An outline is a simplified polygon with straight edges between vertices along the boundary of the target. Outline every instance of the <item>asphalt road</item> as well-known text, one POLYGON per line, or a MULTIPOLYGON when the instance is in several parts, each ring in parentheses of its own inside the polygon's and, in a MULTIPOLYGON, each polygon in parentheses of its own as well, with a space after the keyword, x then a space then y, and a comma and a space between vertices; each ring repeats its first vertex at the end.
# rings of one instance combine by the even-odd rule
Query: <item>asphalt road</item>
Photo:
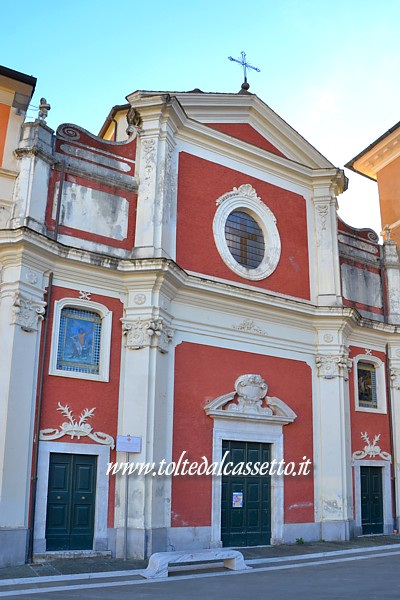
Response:
POLYGON ((18 591, 18 586, 0 591, 0 598, 9 597, 30 600, 74 600, 81 598, 88 600, 147 600, 151 599, 164 600, 257 600, 261 599, 286 600, 292 598, 305 598, 309 600, 359 599, 364 600, 387 600, 400 598, 400 580, 399 576, 400 552, 384 551, 367 555, 353 556, 339 556, 293 562, 289 561, 254 566, 253 570, 243 573, 237 573, 219 569, 212 572, 181 572, 171 574, 168 579, 160 582, 149 581, 139 577, 114 579, 88 581, 58 582, 56 588, 49 592, 49 584, 32 584, 29 591, 18 591), (80 589, 73 589, 69 584, 76 586, 80 589))

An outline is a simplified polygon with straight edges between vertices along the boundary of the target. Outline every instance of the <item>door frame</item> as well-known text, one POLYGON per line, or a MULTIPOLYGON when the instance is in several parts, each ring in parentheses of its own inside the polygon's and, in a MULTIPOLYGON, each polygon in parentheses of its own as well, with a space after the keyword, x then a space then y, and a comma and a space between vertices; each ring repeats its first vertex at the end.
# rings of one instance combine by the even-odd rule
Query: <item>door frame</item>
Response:
MULTIPOLYGON (((284 458, 283 447, 283 426, 276 424, 269 424, 264 421, 243 420, 218 418, 214 419, 213 440, 213 462, 221 463, 222 457, 222 441, 226 440, 242 442, 257 442, 271 445, 271 461, 275 459, 278 462, 284 458)), ((284 517, 284 476, 271 475, 271 544, 283 543, 284 517)), ((211 547, 222 547, 221 532, 222 476, 213 476, 212 491, 211 547)))
POLYGON ((34 553, 46 553, 46 523, 50 457, 50 453, 89 455, 97 456, 95 506, 93 550, 108 550, 107 524, 108 508, 108 485, 107 466, 110 461, 110 447, 101 445, 63 442, 47 442, 39 441, 38 472, 34 533, 34 553))
POLYGON ((361 491, 361 467, 377 467, 381 468, 382 476, 382 492, 383 514, 383 534, 391 534, 393 530, 392 501, 391 478, 390 474, 391 470, 391 465, 390 461, 382 460, 363 460, 353 459, 354 475, 355 509, 355 536, 362 535, 361 491))

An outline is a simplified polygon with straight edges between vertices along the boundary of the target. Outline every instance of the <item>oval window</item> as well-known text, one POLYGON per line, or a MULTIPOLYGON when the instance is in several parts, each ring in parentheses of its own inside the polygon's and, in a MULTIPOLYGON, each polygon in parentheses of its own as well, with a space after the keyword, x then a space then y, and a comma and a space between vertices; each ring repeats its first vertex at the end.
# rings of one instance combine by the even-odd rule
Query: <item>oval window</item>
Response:
POLYGON ((228 248, 235 260, 242 266, 248 269, 255 269, 260 266, 264 258, 265 248, 264 236, 262 231, 255 219, 245 212, 239 210, 235 210, 229 214, 225 224, 225 236, 228 248))

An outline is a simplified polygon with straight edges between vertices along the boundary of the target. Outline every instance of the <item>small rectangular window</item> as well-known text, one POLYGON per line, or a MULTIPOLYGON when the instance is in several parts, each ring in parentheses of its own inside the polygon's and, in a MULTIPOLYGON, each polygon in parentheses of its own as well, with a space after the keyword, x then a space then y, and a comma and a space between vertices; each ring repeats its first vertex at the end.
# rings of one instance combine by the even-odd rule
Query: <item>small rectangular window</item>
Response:
POLYGON ((376 385, 376 369, 375 365, 362 362, 358 362, 357 367, 358 389, 358 405, 363 408, 378 408, 376 385))
POLYGON ((61 310, 57 351, 56 369, 65 371, 98 375, 100 368, 100 348, 102 320, 98 313, 77 308, 66 307, 61 310))

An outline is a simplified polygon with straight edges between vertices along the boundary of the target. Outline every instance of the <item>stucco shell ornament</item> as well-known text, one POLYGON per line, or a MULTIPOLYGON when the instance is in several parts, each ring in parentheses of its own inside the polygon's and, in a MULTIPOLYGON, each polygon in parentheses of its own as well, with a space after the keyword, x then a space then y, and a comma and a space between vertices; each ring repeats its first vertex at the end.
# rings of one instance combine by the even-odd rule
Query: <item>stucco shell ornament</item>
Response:
POLYGON ((214 418, 234 418, 256 420, 262 420, 283 425, 293 422, 297 416, 295 412, 284 402, 276 397, 271 397, 267 396, 268 386, 264 379, 258 374, 244 374, 237 378, 234 385, 235 391, 229 393, 219 397, 209 403, 205 407, 206 414, 214 418))
POLYGON ((68 434, 73 440, 76 436, 77 439, 87 436, 94 441, 100 444, 109 445, 113 450, 114 446, 114 438, 106 433, 100 432, 94 432, 90 424, 85 422, 93 416, 96 408, 88 409, 84 409, 79 418, 79 420, 75 420, 71 411, 68 405, 63 406, 59 402, 57 410, 58 411, 62 412, 65 417, 67 417, 68 421, 62 423, 59 429, 46 429, 40 430, 39 439, 42 441, 50 441, 58 439, 68 434))

